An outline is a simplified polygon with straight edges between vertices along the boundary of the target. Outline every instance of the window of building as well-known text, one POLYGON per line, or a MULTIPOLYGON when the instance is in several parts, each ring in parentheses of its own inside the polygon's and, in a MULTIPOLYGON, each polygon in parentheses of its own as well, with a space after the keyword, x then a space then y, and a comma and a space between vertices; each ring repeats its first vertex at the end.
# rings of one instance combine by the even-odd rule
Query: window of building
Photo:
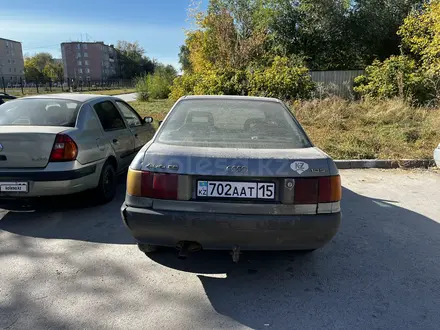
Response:
POLYGON ((11 73, 12 72, 12 68, 9 68, 9 72, 11 73))
POLYGON ((13 69, 14 73, 16 72, 16 68, 13 69))
POLYGON ((15 54, 13 50, 11 50, 11 55, 14 56, 15 56, 15 54))
POLYGON ((11 62, 10 58, 9 60, 8 58, 8 64, 12 63, 11 62))
POLYGON ((81 58, 81 53, 78 52, 76 55, 77 58, 81 58))
POLYGON ((12 60, 12 64, 15 64, 15 60, 12 60))
POLYGON ((88 53, 86 52, 84 52, 84 57, 88 57, 88 53))
POLYGON ((88 68, 87 67, 85 71, 87 72, 85 73, 90 73, 90 69, 88 68))
POLYGON ((79 44, 77 44, 77 49, 81 49, 81 45, 79 44))
POLYGON ((85 60, 85 65, 88 66, 89 65, 89 61, 87 60, 85 60))
POLYGON ((88 48, 87 44, 83 44, 83 49, 88 49, 88 48))
POLYGON ((81 75, 83 73, 82 68, 79 68, 78 71, 81 75))
POLYGON ((80 60, 78 60, 77 63, 78 66, 81 66, 82 65, 82 61, 80 60))
POLYGON ((115 105, 109 101, 105 101, 94 105, 94 108, 96 112, 104 130, 109 131, 123 129, 126 127, 121 116, 115 105))

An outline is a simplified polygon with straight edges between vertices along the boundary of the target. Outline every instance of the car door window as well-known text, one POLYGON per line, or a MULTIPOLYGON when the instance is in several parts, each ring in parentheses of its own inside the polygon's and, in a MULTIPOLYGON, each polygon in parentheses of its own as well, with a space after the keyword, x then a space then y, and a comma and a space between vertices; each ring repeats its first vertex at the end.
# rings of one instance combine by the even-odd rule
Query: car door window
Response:
POLYGON ((124 117, 130 128, 131 127, 135 127, 142 126, 142 122, 140 116, 124 102, 116 101, 116 102, 124 117))
POLYGON ((94 105, 94 108, 98 116, 104 130, 107 131, 118 130, 126 128, 123 120, 119 112, 116 107, 112 102, 108 101, 104 101, 94 105))

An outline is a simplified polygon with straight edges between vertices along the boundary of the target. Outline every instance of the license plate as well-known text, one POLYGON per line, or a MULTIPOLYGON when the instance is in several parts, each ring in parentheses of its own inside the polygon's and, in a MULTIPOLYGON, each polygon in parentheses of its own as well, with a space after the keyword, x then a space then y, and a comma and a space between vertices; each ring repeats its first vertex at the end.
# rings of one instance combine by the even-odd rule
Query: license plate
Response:
POLYGON ((232 198, 253 199, 261 199, 270 200, 275 199, 275 183, 249 182, 237 182, 215 181, 198 181, 197 186, 197 196, 200 197, 232 198))
POLYGON ((26 182, 0 182, 0 192, 28 192, 28 183, 26 182))

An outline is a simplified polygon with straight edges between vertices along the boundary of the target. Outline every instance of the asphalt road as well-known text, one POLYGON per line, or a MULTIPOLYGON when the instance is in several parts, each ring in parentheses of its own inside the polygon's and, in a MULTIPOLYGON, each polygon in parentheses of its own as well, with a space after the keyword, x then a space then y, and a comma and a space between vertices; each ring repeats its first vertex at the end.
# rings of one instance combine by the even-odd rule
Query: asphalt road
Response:
POLYGON ((115 97, 117 97, 125 101, 125 102, 129 102, 136 101, 137 97, 137 93, 129 93, 131 94, 127 94, 115 95, 115 97))
POLYGON ((343 186, 343 224, 340 232, 328 246, 308 256, 288 252, 276 253, 244 253, 239 264, 233 264, 227 252, 202 252, 193 254, 186 261, 178 260, 172 251, 156 254, 150 258, 139 252, 121 222, 119 212, 124 193, 123 182, 115 201, 105 206, 89 205, 89 198, 80 196, 42 201, 41 209, 33 213, 6 213, 0 223, 0 329, 206 329, 213 328, 246 329, 439 329, 440 318, 440 174, 423 171, 416 172, 365 170, 342 170, 343 186))

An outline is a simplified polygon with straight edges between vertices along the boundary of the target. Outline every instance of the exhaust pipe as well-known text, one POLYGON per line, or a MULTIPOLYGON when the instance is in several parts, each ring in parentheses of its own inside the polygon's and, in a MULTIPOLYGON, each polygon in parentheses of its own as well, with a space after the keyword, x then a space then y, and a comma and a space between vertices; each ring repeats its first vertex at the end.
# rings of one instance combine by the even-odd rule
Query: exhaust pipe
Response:
POLYGON ((179 250, 178 255, 178 259, 184 260, 187 259, 188 255, 188 244, 187 242, 183 242, 179 250))

